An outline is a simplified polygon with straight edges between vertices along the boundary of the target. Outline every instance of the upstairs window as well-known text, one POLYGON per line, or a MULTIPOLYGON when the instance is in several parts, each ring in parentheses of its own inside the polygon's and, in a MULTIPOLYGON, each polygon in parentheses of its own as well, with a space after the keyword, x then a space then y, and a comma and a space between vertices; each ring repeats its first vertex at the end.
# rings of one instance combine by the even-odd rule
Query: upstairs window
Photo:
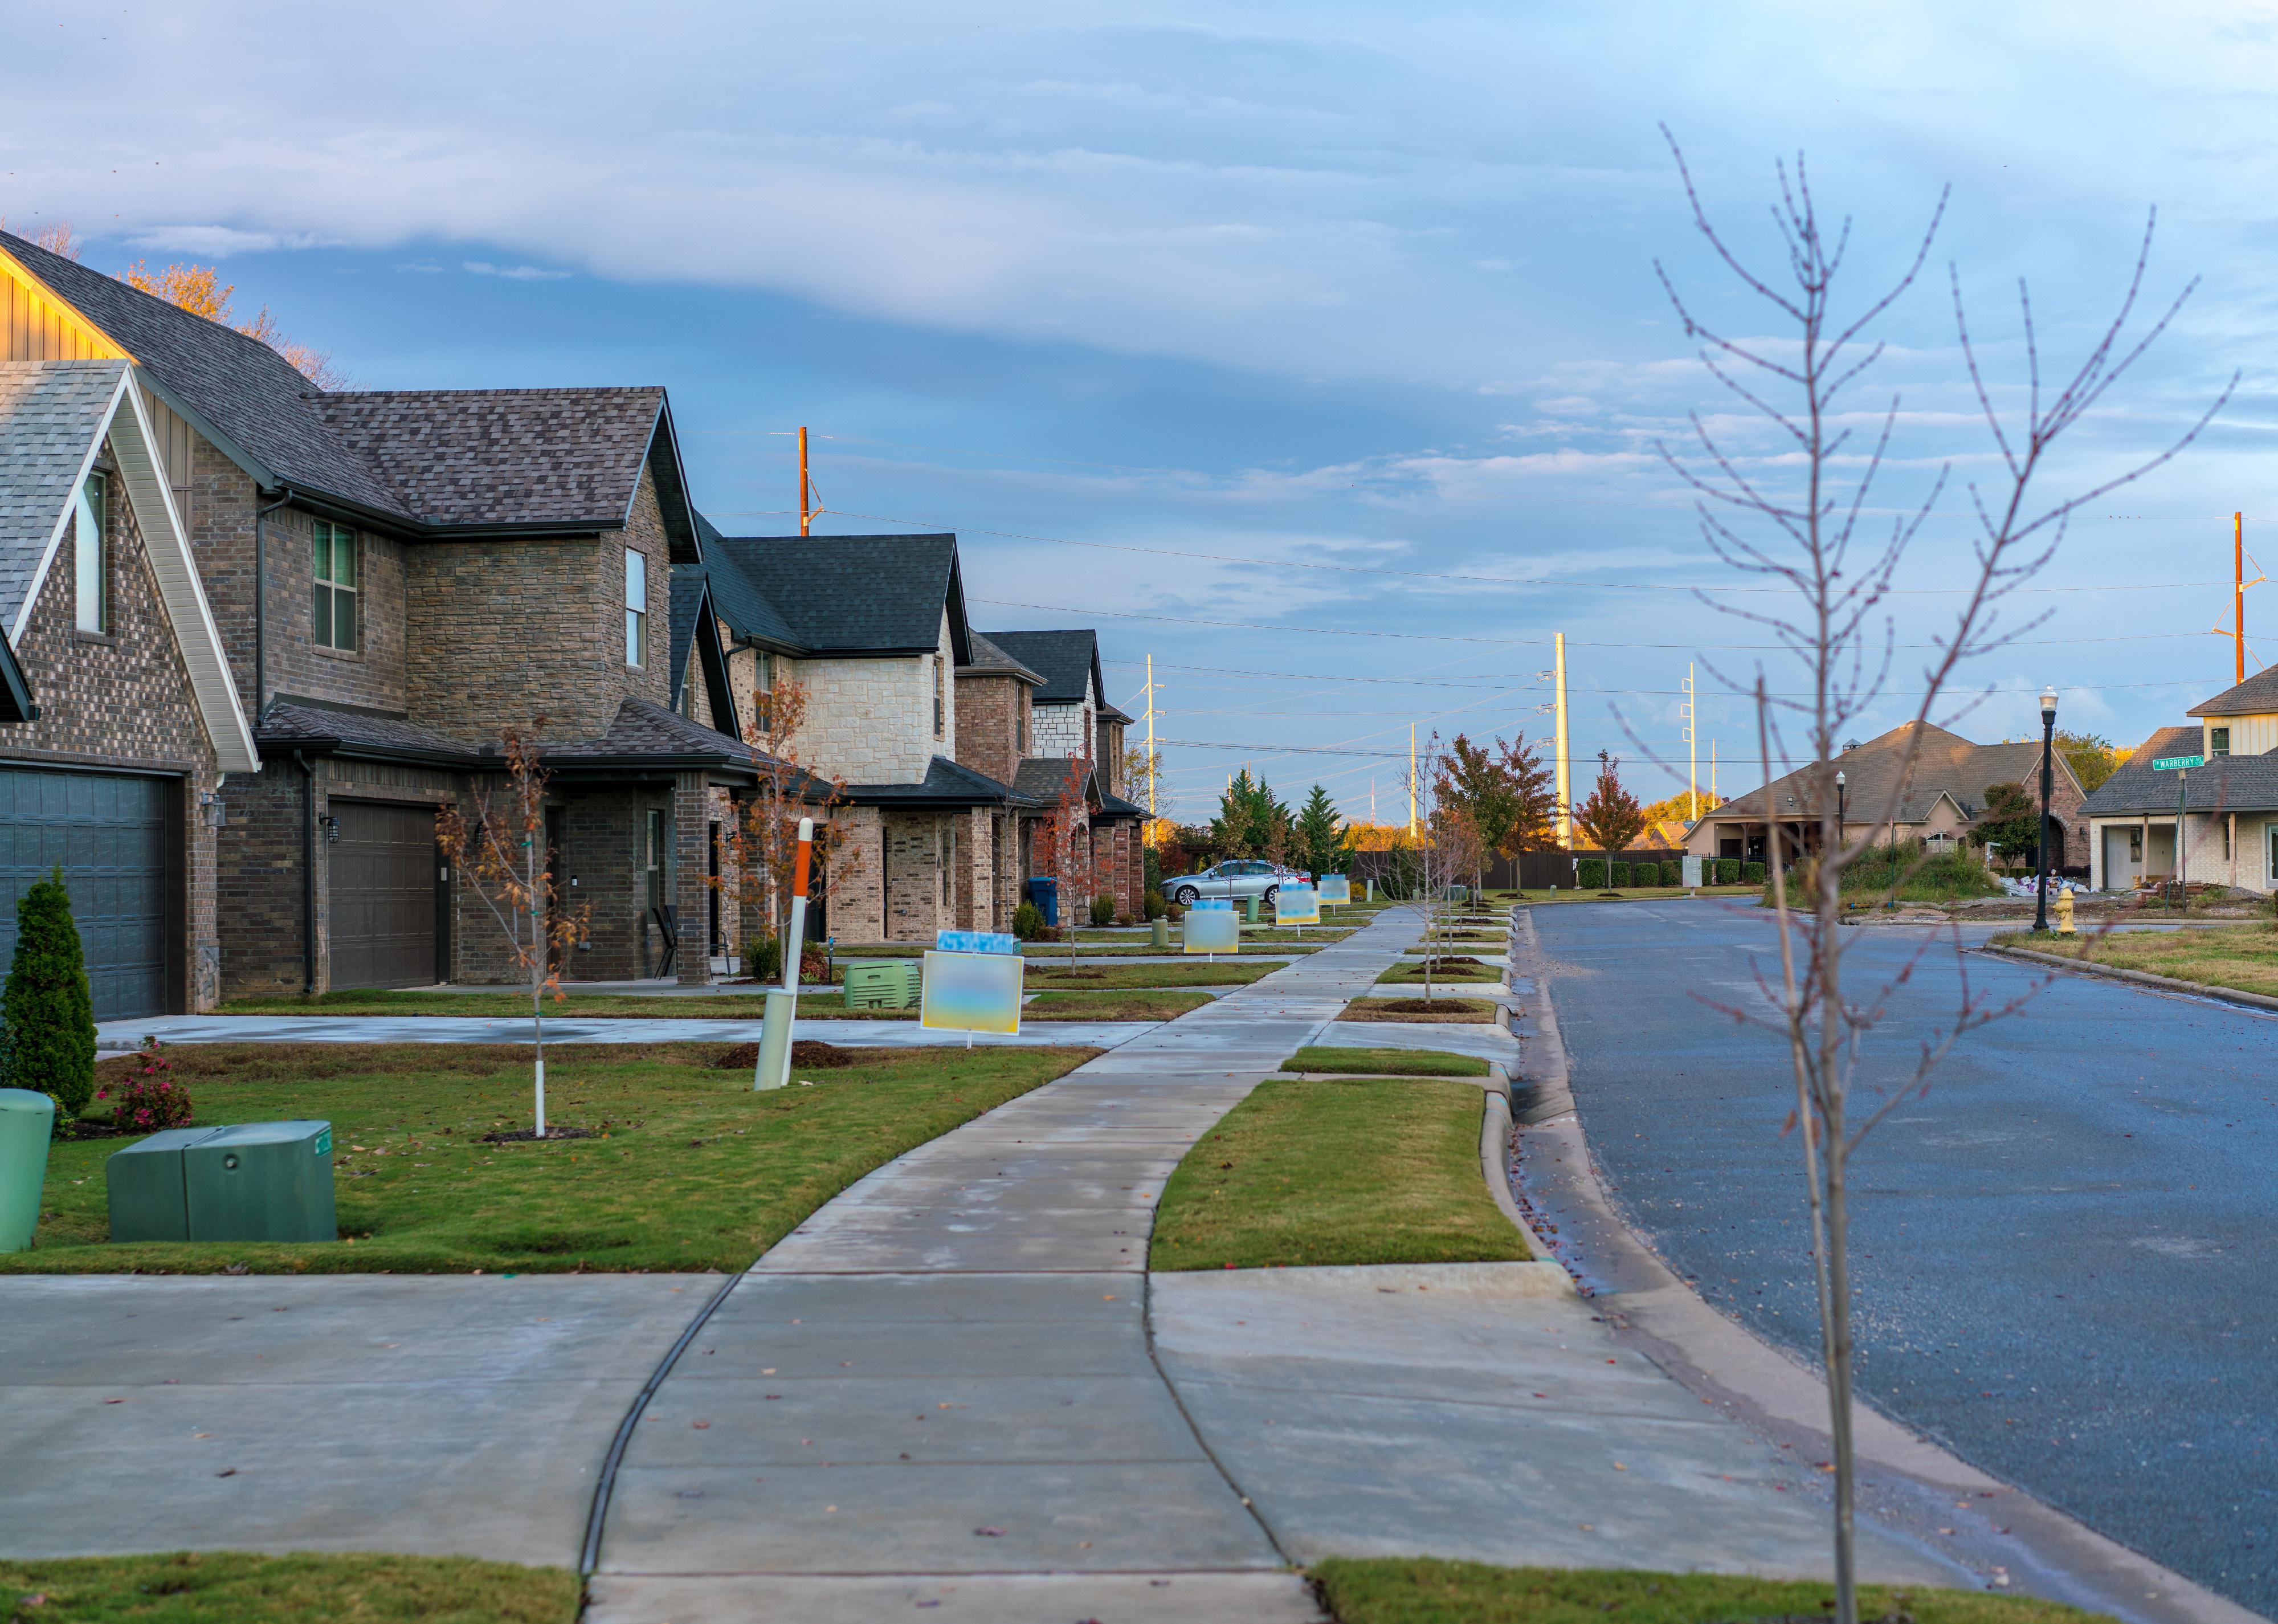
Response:
POLYGON ((107 481, 103 474, 94 473, 81 485, 74 502, 74 555, 75 627, 80 632, 105 635, 111 632, 110 563, 106 525, 107 481))
POLYGON ((2209 749, 2211 755, 2226 756, 2230 754, 2230 730, 2227 727, 2217 727, 2209 729, 2209 749))
POLYGON ((317 519, 313 524, 313 638, 317 647, 352 651, 359 646, 360 562, 357 533, 348 527, 317 519))
POLYGON ((646 558, 642 553, 629 548, 625 555, 625 659, 628 666, 638 668, 646 665, 648 608, 646 558))
POLYGON ((1028 701, 1024 691, 1015 701, 1015 741, 1017 753, 1025 755, 1028 748, 1028 701))
POLYGON ((756 649, 754 653, 754 673, 753 709, 755 725, 761 733, 772 732, 772 695, 775 674, 773 655, 767 649, 756 649))
POLYGON ((933 657, 933 734, 936 739, 944 738, 945 730, 946 687, 945 664, 939 655, 933 657))

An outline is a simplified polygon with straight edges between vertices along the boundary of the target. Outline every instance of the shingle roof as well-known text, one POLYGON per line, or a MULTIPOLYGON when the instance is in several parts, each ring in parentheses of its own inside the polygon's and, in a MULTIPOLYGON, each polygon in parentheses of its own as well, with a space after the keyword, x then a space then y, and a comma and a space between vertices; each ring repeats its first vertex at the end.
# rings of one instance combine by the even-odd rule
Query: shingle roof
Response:
POLYGON ((847 785, 844 793, 855 804, 921 803, 962 805, 1026 805, 1026 799, 988 776, 943 757, 932 757, 924 778, 919 783, 847 785))
POLYGON ((972 655, 970 663, 960 668, 960 674, 969 671, 978 675, 1009 675, 1032 685, 1041 686, 1045 680, 1041 674, 1022 664, 993 641, 979 632, 970 632, 969 636, 972 655))
MULTIPOLYGON (((1056 805, 1067 784, 1072 767, 1078 765, 1074 758, 1052 757, 1030 757, 1020 762, 1013 786, 1018 793, 1045 805, 1056 805)), ((1097 791, 1095 777, 1087 771, 1083 783, 1088 799, 1097 791)))
POLYGON ((764 759, 749 746, 653 701, 630 697, 623 701, 608 729, 600 739, 547 746, 547 754, 603 755, 616 759, 715 757, 725 762, 756 763, 764 759))
POLYGON ((796 653, 881 655, 928 652, 938 647, 944 609, 951 619, 952 657, 959 665, 971 663, 954 534, 726 538, 707 525, 706 548, 715 606, 739 635, 783 643, 796 653))
POLYGON ((272 700, 256 727, 259 744, 271 747, 338 747, 397 754, 472 766, 480 759, 478 750, 402 720, 288 697, 272 700))
MULTIPOLYGON (((2266 811, 2278 809, 2278 753, 2269 755, 2214 757, 2190 770, 2187 795, 2192 811, 2266 811)), ((2175 770, 2154 771, 2148 763, 2156 756, 2139 750, 2086 801, 2083 813, 2091 817, 2144 814, 2173 816, 2179 799, 2178 774, 2175 770)), ((2199 729, 2189 729, 2185 749, 2166 751, 2171 755, 2196 755, 2199 729)))
POLYGON ((2147 765, 2154 759, 2198 754, 2204 740, 2203 728, 2195 724, 2161 727, 2129 755, 2124 765, 2147 765))
POLYGON ((103 431, 129 364, 121 360, 0 363, 0 625, 11 625, 33 585, 49 542, 75 495, 80 472, 103 431))
POLYGON ((1147 819, 1152 816, 1146 808, 1120 796, 1112 794, 1103 794, 1099 813, 1109 818, 1130 818, 1147 819))
POLYGON ((1096 697, 1105 698, 1104 678, 1100 669, 1096 632, 1090 630, 989 632, 988 639, 1020 663, 1042 674, 1045 681, 1035 697, 1040 702, 1082 702, 1089 678, 1096 697))
MULTIPOLYGON (((1890 816, 1901 825, 1924 823, 1940 795, 1951 796, 1965 817, 1975 819, 1982 809, 1986 788, 1999 783, 2023 783, 2038 773, 2042 751, 2035 740, 1981 747, 1931 724, 1908 724, 1843 752, 1831 764, 1846 776, 1846 801, 1852 822, 1890 816), (1922 741, 1906 783, 1900 784, 1909 733, 1919 725, 1922 741)), ((1800 770, 1775 780, 1770 786, 1775 817, 1810 816, 1818 813, 1800 770)), ((1765 791, 1759 789, 1736 798, 1703 815, 1707 817, 1762 817, 1765 791)), ((2071 771, 2059 752, 2056 770, 2071 771)))
POLYGON ((217 430, 279 477, 389 516, 409 516, 402 498, 371 464, 341 444, 310 402, 322 393, 268 344, 187 311, 92 269, 11 236, 0 236, 0 247, 126 349, 160 382, 208 419, 217 430))
POLYGON ((2191 708, 2184 714, 2194 716, 2210 716, 2278 712, 2278 666, 2261 671, 2199 705, 2191 708))
POLYGON ((343 445, 380 471, 396 489, 401 510, 429 525, 615 525, 626 517, 665 403, 661 387, 317 393, 310 405, 343 445))

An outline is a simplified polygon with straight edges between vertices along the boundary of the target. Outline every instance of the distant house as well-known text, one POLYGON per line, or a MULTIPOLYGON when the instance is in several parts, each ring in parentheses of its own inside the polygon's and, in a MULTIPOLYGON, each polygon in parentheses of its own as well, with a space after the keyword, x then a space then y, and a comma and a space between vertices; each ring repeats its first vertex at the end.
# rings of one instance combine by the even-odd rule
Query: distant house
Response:
MULTIPOLYGON (((1823 814, 1837 809, 1833 772, 1842 773, 1843 832, 1848 840, 1868 836, 1887 816, 1900 840, 1919 839, 1930 850, 1960 848, 1984 809, 1986 791, 1997 784, 2018 784, 2037 802, 2043 747, 2037 741, 1979 746, 1932 724, 1909 724, 1845 749, 1831 764, 1825 784, 1815 789, 1809 770, 1800 770, 1705 812, 1686 838, 1685 849, 1693 855, 1764 862, 1770 826, 1779 824, 1786 854, 1817 848, 1823 814)), ((2080 784, 2060 752, 2053 762, 2052 867, 2081 863, 2091 842, 2080 784)))
POLYGON ((2197 722, 2160 728, 2087 801, 2085 812, 2092 828, 2091 885, 2098 889, 2124 889, 2176 877, 2178 805, 2187 793, 2182 876, 2189 881, 2209 881, 2265 892, 2278 890, 2278 668, 2261 672, 2187 711, 2197 722), (2187 782, 2175 770, 2156 770, 2155 760, 2205 756, 2205 765, 2189 770, 2187 782))

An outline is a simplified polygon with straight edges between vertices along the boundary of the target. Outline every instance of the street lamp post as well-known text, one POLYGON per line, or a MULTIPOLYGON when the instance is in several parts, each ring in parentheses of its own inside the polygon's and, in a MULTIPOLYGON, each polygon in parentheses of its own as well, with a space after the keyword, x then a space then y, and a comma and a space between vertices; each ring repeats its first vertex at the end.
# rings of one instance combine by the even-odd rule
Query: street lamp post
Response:
POLYGON ((1835 779, 1838 801, 1838 814, 1836 843, 1837 849, 1840 851, 1844 838, 1843 830, 1846 816, 1846 777, 1839 769, 1835 779))
POLYGON ((2049 877, 2050 808, 2052 793, 2053 724, 2057 707, 2057 695, 2052 687, 2044 689, 2040 701, 2044 728, 2044 754, 2041 767, 2041 812, 2037 844, 2037 896, 2035 934, 2047 934, 2047 898, 2049 877))

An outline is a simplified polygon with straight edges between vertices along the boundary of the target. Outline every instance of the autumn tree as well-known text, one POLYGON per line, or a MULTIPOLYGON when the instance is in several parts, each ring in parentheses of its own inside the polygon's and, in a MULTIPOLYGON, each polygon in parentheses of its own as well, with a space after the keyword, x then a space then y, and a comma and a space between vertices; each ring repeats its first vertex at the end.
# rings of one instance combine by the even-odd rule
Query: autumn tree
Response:
POLYGON ((1601 768, 1589 800, 1574 807, 1574 822, 1604 854, 1609 866, 1646 827, 1644 811, 1633 795, 1622 785, 1618 777, 1619 759, 1600 751, 1601 768))
POLYGON ((2077 779, 2084 793, 2092 793, 2114 774, 2124 753, 2118 751, 2110 739, 2093 733, 2060 730, 2054 733, 2054 746, 2077 779))
POLYGON ((1514 815, 1510 825, 1494 846, 1505 856, 1516 857, 1521 852, 1557 850, 1557 803, 1555 767, 1542 757, 1540 747, 1528 747, 1523 732, 1501 747, 1500 766, 1514 802, 1514 815))
POLYGON ((1079 909, 1088 907, 1094 882, 1088 790, 1093 766, 1089 757, 1071 759, 1051 810, 1043 821, 1051 873, 1059 881, 1059 903, 1073 968, 1077 963, 1079 909))
POLYGON ((144 261, 136 261, 119 279, 134 288, 163 300, 191 314, 228 326, 273 349, 317 388, 328 391, 347 387, 348 379, 334 365, 331 354, 294 341, 280 331, 265 304, 249 323, 234 323, 232 304, 235 286, 220 284, 216 266, 173 263, 154 272, 144 261))
MULTIPOLYGON (((81 247, 69 221, 57 220, 34 228, 27 233, 19 233, 36 247, 61 257, 76 262, 80 257, 81 247)), ((8 221, 4 216, 0 216, 0 232, 9 231, 8 221)))
POLYGON ((1458 816, 1466 830, 1465 846, 1472 863, 1467 871, 1478 889, 1488 853, 1499 849, 1517 823, 1520 810, 1517 791, 1499 754, 1491 746, 1475 745, 1460 732, 1449 744, 1433 787, 1433 801, 1441 815, 1435 831, 1458 816))
MULTIPOLYGON (((528 980, 531 1000, 534 1059, 534 1138, 547 1137, 542 1011, 546 993, 562 998, 555 963, 587 938, 588 907, 565 908, 558 893, 546 835, 544 811, 548 778, 537 746, 509 729, 501 737, 505 784, 498 796, 478 784, 464 797, 475 814, 470 822, 461 802, 440 807, 436 816, 438 844, 462 885, 485 905, 506 941, 511 958, 528 980)), ((546 717, 533 722, 533 732, 545 727, 546 717)))

